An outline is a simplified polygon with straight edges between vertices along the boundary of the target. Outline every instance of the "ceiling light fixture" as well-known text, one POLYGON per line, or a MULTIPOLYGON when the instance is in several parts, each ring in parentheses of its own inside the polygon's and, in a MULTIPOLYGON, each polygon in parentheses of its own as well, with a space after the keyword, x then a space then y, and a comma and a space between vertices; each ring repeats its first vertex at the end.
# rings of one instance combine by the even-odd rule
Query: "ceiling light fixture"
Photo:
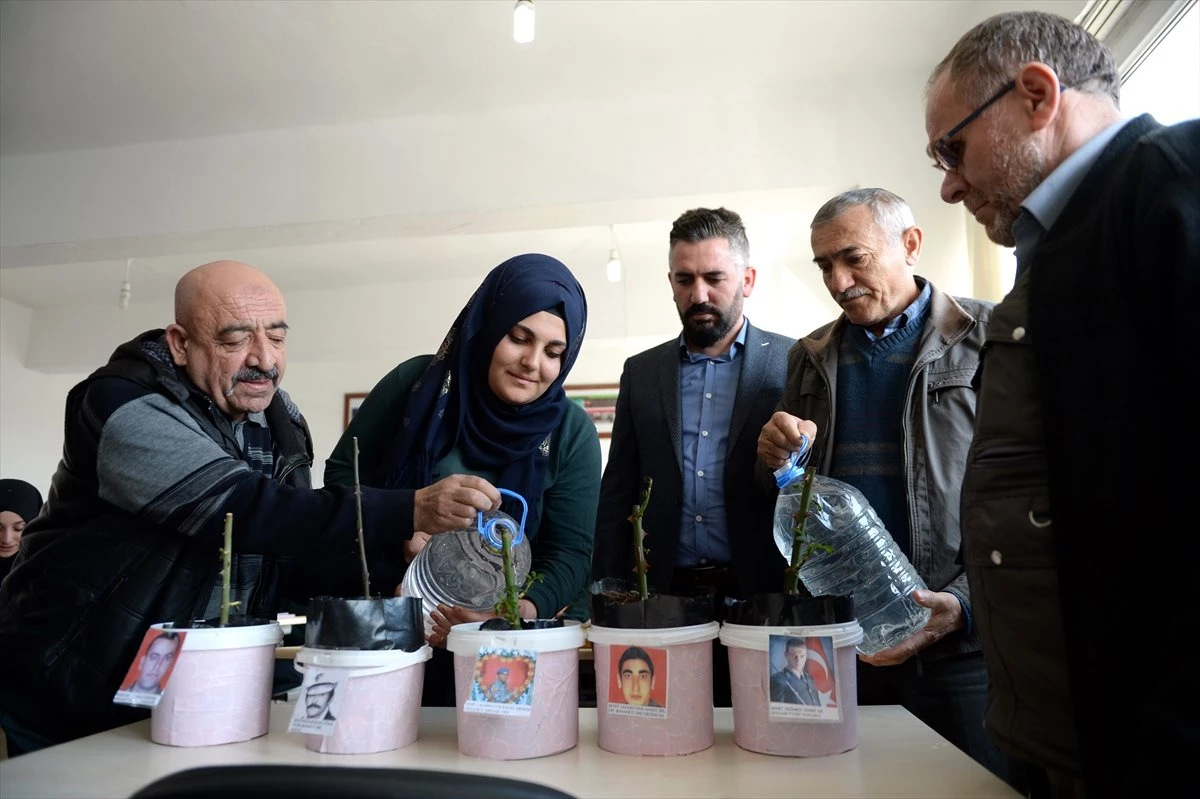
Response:
POLYGON ((606 274, 608 281, 615 283, 620 282, 622 269, 621 258, 613 226, 609 225, 611 237, 611 244, 608 262, 606 265, 606 274))
POLYGON ((119 297, 119 309, 126 310, 129 304, 131 295, 130 270, 133 260, 132 258, 126 260, 126 266, 125 275, 120 288, 119 297))
POLYGON ((524 44, 532 42, 535 36, 535 14, 533 0, 517 0, 513 13, 513 36, 515 43, 524 44))

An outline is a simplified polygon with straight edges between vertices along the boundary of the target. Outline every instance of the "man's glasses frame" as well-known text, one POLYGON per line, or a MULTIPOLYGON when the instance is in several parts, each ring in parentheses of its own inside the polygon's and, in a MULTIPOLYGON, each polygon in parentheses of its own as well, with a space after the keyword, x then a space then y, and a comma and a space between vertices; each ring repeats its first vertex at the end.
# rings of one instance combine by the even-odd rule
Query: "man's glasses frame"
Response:
MULTIPOLYGON (((935 167, 946 172, 953 172, 960 166, 961 160, 960 148, 954 146, 952 140, 965 128, 991 106, 1016 87, 1016 79, 1008 82, 961 121, 931 145, 930 153, 935 162, 935 167)), ((1060 82, 1059 87, 1060 92, 1065 91, 1068 87, 1060 82)))
POLYGON ((952 139, 983 113, 987 109, 1016 87, 1015 79, 1008 82, 961 121, 933 143, 931 147, 931 154, 935 162, 936 167, 946 172, 952 172, 957 169, 961 161, 961 155, 959 149, 952 146, 952 139))

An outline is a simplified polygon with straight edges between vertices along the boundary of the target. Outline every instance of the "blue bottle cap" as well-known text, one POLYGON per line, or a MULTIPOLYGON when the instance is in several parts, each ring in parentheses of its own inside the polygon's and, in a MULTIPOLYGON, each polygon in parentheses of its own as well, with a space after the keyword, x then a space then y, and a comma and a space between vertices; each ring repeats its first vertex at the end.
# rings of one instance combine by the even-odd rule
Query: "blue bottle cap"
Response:
POLYGON ((489 520, 485 524, 482 511, 477 513, 477 526, 489 545, 498 550, 502 548, 501 532, 503 528, 508 528, 513 537, 513 545, 519 545, 525 538, 525 525, 528 513, 528 506, 526 500, 515 491, 499 488, 500 493, 517 499, 521 503, 522 509, 521 519, 518 526, 514 527, 512 520, 498 516, 489 520))
POLYGON ((781 489, 803 475, 811 453, 811 445, 809 439, 805 434, 801 434, 801 444, 798 450, 790 454, 787 461, 780 467, 773 472, 777 486, 781 489))

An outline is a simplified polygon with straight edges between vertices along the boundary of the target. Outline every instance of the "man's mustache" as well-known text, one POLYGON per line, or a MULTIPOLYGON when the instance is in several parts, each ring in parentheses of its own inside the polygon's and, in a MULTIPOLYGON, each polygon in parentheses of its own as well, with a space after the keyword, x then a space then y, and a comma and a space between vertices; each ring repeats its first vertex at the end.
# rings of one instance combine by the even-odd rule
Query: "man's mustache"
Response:
POLYGON ((838 293, 835 299, 839 305, 843 304, 848 301, 870 293, 868 289, 860 287, 857 287, 838 293))
POLYGON ((691 318, 696 315, 706 313, 718 318, 721 316, 719 309, 707 304, 700 304, 691 306, 685 313, 685 318, 691 318))
POLYGON ((273 384, 277 384, 279 379, 279 372, 277 368, 267 371, 260 370, 255 368, 246 368, 240 370, 233 376, 230 386, 225 392, 226 397, 231 396, 239 382, 246 381, 271 380, 273 384))

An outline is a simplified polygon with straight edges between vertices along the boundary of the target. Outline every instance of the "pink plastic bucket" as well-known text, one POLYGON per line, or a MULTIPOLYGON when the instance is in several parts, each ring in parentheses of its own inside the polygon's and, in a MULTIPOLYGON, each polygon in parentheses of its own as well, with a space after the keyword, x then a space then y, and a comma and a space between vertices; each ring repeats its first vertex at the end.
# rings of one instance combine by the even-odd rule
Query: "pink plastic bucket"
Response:
POLYGON ((395 750, 413 743, 418 736, 425 661, 431 657, 432 651, 428 644, 412 653, 399 650, 339 650, 304 647, 296 656, 296 670, 303 672, 309 667, 352 669, 333 732, 329 736, 306 734, 306 748, 312 751, 337 754, 363 754, 395 750))
MULTIPOLYGON (((182 747, 215 745, 251 740, 268 732, 275 648, 282 640, 282 630, 277 622, 262 625, 239 627, 187 629, 183 645, 159 702, 151 712, 151 739, 156 743, 182 747)), ((174 629, 170 623, 152 625, 156 629, 174 629)))
POLYGON ((723 624, 719 638, 727 648, 730 666, 735 743, 743 749, 766 754, 803 757, 830 755, 852 750, 857 746, 856 644, 862 640, 862 630, 856 620, 847 623, 815 626, 777 627, 723 624), (771 670, 768 658, 771 635, 808 638, 825 638, 832 641, 837 691, 837 719, 805 720, 798 718, 774 718, 770 694, 771 670))
POLYGON ((710 748, 713 744, 712 641, 719 633, 720 626, 716 621, 705 624, 674 628, 633 629, 592 626, 587 633, 594 652, 597 690, 598 744, 604 750, 625 755, 670 756, 684 755, 710 748), (622 695, 612 696, 611 670, 629 647, 639 647, 656 661, 654 693, 662 697, 661 708, 630 707, 622 695))
POLYGON ((578 742, 578 652, 585 639, 579 621, 565 621, 565 627, 514 631, 480 631, 478 622, 452 626, 446 647, 454 654, 456 692, 458 749, 462 754, 498 760, 511 760, 541 757, 572 749, 578 742), (492 715, 468 711, 467 707, 476 675, 476 664, 480 649, 485 647, 537 653, 528 715, 492 715))

